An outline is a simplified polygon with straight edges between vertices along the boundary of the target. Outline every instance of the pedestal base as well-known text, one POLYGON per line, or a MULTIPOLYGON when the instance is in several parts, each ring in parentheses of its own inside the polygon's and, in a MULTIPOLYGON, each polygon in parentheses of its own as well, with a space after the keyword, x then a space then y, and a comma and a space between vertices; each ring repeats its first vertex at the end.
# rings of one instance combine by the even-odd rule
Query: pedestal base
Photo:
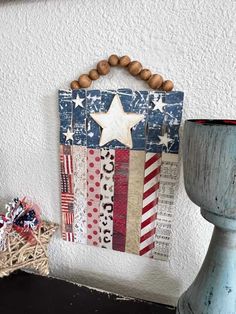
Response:
POLYGON ((176 313, 181 314, 236 314, 236 231, 229 228, 230 230, 222 229, 224 228, 215 227, 207 254, 199 273, 193 283, 185 293, 180 298, 178 304, 176 313))

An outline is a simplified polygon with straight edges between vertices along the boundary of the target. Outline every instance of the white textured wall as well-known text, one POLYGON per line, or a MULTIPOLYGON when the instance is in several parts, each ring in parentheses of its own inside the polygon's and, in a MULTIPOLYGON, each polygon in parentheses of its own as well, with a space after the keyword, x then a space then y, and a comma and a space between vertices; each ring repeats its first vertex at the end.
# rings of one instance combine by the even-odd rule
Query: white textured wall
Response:
MULTIPOLYGON (((15 195, 31 195, 43 209, 44 217, 60 222, 59 195, 59 161, 58 157, 59 121, 57 110, 57 89, 69 87, 69 82, 95 65, 97 61, 114 52, 120 55, 127 54, 138 60, 151 69, 164 74, 176 82, 176 89, 185 91, 185 102, 184 119, 200 117, 209 118, 235 118, 236 110, 232 107, 236 91, 233 87, 233 20, 235 13, 233 1, 196 1, 173 0, 157 1, 80 0, 62 1, 0 1, 0 160, 1 204, 15 195)), ((173 247, 170 262, 159 262, 132 255, 63 242, 58 232, 50 247, 50 264, 53 275, 97 287, 128 295, 169 303, 174 303, 182 291, 190 284, 200 267, 210 239, 212 227, 200 217, 198 208, 190 202, 185 193, 181 176, 173 226, 173 247)), ((108 88, 129 87, 134 89, 147 88, 143 84, 119 70, 114 70, 110 75, 96 82, 95 86, 108 88)))

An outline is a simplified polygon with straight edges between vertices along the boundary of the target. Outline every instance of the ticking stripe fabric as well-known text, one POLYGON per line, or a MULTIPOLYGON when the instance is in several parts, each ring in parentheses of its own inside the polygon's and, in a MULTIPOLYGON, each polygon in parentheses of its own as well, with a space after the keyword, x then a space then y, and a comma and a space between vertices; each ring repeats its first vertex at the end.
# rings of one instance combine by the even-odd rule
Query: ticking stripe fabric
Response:
POLYGON ((143 204, 141 220, 140 245, 140 255, 144 255, 152 257, 152 251, 154 247, 154 238, 156 231, 156 225, 158 202, 158 196, 160 181, 161 159, 161 154, 153 153, 146 153, 145 168, 144 175, 143 198, 143 204))
POLYGON ((60 171, 61 193, 62 235, 64 240, 130 253, 161 260, 167 260, 170 254, 171 236, 171 225, 174 207, 175 188, 178 182, 178 169, 179 129, 181 121, 183 102, 183 92, 173 92, 165 93, 161 92, 133 91, 129 89, 109 90, 59 90, 60 132, 60 171), (124 112, 142 114, 144 118, 130 130, 133 144, 131 149, 115 139, 100 147, 99 143, 102 131, 101 127, 92 118, 90 114, 100 112, 104 113, 108 111, 115 95, 119 96, 124 112))

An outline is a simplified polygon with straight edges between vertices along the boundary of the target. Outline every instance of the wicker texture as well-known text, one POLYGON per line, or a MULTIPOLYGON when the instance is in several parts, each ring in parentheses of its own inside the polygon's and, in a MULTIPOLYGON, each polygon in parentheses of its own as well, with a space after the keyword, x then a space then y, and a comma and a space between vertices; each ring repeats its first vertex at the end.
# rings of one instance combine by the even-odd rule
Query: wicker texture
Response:
POLYGON ((48 275, 49 271, 47 249, 49 241, 56 230, 58 226, 56 224, 47 222, 43 222, 41 226, 37 229, 39 230, 33 232, 33 236, 35 240, 33 244, 25 239, 18 233, 15 231, 10 232, 7 237, 6 250, 0 253, 0 278, 8 275, 12 272, 18 269, 26 269, 36 271, 41 275, 48 275))

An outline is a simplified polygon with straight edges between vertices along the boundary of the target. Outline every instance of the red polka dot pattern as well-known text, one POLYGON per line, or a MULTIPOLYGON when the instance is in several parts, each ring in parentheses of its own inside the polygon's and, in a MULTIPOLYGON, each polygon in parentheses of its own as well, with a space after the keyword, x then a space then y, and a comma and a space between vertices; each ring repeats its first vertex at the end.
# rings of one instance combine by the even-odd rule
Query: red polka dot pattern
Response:
POLYGON ((87 234, 87 243, 90 245, 94 245, 99 246, 100 241, 99 236, 99 222, 98 224, 100 214, 98 209, 100 208, 100 167, 101 165, 100 150, 93 149, 89 149, 87 158, 88 160, 87 164, 88 166, 88 174, 87 172, 88 179, 87 186, 88 200, 87 205, 88 203, 87 212, 87 227, 88 225, 87 234))

